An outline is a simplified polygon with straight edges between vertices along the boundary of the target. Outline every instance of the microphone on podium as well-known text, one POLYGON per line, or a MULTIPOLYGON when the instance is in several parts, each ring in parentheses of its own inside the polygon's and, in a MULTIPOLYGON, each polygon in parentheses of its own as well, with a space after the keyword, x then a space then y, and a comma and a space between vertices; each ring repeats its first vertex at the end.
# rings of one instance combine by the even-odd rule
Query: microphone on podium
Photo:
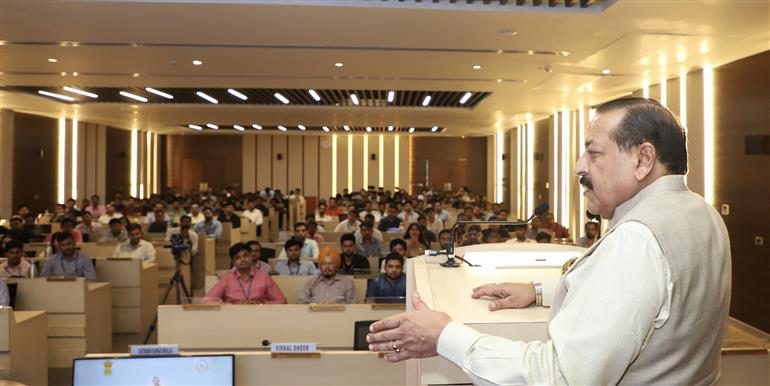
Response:
POLYGON ((447 260, 439 265, 449 268, 458 267, 462 264, 456 262, 455 258, 467 263, 469 266, 475 266, 463 258, 454 255, 455 239, 455 230, 461 225, 467 225, 476 224, 517 226, 528 225, 533 219, 546 213, 550 207, 548 203, 540 203, 535 209, 530 217, 524 221, 491 221, 467 220, 457 221, 450 230, 450 243, 442 245, 447 255, 447 260))

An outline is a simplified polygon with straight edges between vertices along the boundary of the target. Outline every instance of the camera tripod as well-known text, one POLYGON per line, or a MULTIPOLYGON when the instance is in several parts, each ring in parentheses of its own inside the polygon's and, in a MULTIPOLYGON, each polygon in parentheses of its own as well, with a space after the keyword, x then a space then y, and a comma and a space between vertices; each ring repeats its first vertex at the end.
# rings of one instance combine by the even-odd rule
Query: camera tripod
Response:
MULTIPOLYGON (((165 305, 167 302, 172 289, 176 289, 176 304, 184 304, 185 300, 190 298, 190 293, 187 289, 185 282, 180 270, 181 265, 185 264, 181 259, 176 259, 176 267, 175 272, 169 281, 169 285, 165 292, 160 305, 165 305), (184 299, 182 296, 184 293, 184 299)), ((157 309, 156 314, 148 329, 148 331, 143 343, 147 344, 157 327, 158 318, 157 309)))

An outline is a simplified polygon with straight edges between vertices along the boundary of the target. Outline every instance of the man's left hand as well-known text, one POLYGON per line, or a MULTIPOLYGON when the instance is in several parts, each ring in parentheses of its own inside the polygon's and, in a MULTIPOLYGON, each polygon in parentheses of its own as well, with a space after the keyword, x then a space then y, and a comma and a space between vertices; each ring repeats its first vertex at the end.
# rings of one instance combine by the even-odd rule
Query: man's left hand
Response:
POLYGON ((430 310, 416 291, 412 296, 412 301, 415 311, 392 316, 374 323, 370 327, 370 334, 366 335, 370 351, 381 352, 392 352, 384 356, 386 360, 392 362, 398 362, 406 359, 431 357, 437 355, 437 346, 438 340, 444 328, 451 320, 448 314, 430 310))

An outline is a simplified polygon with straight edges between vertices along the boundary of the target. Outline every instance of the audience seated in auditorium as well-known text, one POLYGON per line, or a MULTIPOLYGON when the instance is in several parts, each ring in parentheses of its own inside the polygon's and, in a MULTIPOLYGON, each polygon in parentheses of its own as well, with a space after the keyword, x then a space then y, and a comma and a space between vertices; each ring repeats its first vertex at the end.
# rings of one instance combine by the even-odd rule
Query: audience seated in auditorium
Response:
POLYGON ((234 213, 234 204, 231 202, 227 202, 223 207, 222 213, 220 214, 218 219, 220 223, 231 223, 233 229, 240 228, 240 217, 234 213))
POLYGON ((430 248, 422 229, 417 223, 413 223, 408 226, 404 236, 407 245, 406 250, 406 257, 409 258, 424 255, 426 250, 430 248))
POLYGON ((59 252, 50 257, 44 267, 41 273, 41 277, 62 276, 67 276, 84 277, 89 281, 93 282, 97 281, 96 273, 92 263, 91 258, 75 248, 75 243, 71 233, 61 232, 63 233, 57 233, 54 239, 55 244, 58 245, 59 252))
POLYGON ((152 206, 152 210, 146 213, 145 220, 144 222, 147 224, 151 224, 155 222, 156 222, 156 216, 155 212, 158 210, 163 210, 164 214, 163 220, 169 222, 171 222, 169 218, 165 216, 165 205, 161 202, 155 202, 152 206))
POLYGON ((531 239, 527 237, 527 225, 515 225, 514 228, 514 237, 509 240, 510 243, 535 243, 535 240, 531 239))
POLYGON ((222 230, 222 224, 218 220, 214 218, 214 213, 211 207, 205 207, 202 212, 204 217, 204 221, 197 223, 192 229, 197 233, 204 233, 207 237, 211 237, 217 239, 221 238, 222 230))
POLYGON ((98 241, 103 243, 108 242, 125 242, 128 238, 127 232, 124 227, 120 218, 112 218, 109 222, 109 229, 107 232, 103 232, 101 239, 98 241))
POLYGON ((307 221, 308 238, 312 239, 318 243, 322 243, 325 242, 325 237, 318 232, 319 225, 315 221, 311 215, 307 218, 313 221, 307 221))
POLYGON ((404 302, 404 299, 384 299, 379 301, 374 298, 404 298, 406 294, 406 276, 403 272, 404 258, 400 255, 396 253, 391 253, 385 257, 384 262, 385 273, 381 274, 376 278, 368 280, 366 295, 367 302, 386 302, 393 301, 404 302))
POLYGON ((6 257, 6 261, 0 263, 0 277, 18 277, 25 278, 29 277, 32 264, 24 258, 23 244, 19 241, 15 240, 11 240, 3 247, 4 257, 6 257))
POLYGON ((419 215, 418 218, 418 225, 419 225, 425 240, 429 243, 431 243, 437 241, 437 237, 436 234, 427 229, 427 217, 423 215, 419 215))
POLYGON ((581 247, 588 248, 592 246, 596 242, 598 234, 599 228, 599 223, 591 221, 585 223, 584 227, 585 235, 584 237, 580 237, 577 242, 577 245, 581 247))
POLYGON ((445 210, 444 207, 443 203, 440 201, 438 201, 434 203, 434 208, 436 216, 436 218, 440 220, 443 224, 447 224, 450 223, 452 218, 448 211, 445 210))
POLYGON ((365 257, 383 257, 385 254, 385 248, 382 240, 375 237, 375 230, 372 223, 367 221, 362 224, 358 233, 360 238, 356 237, 356 243, 358 246, 358 253, 365 257))
POLYGON ((328 202, 328 205, 325 210, 325 214, 329 216, 334 219, 338 219, 341 214, 343 214, 342 209, 343 208, 338 207, 338 203, 336 199, 334 198, 330 198, 328 202))
POLYGON ((250 222, 256 224, 258 228, 262 225, 264 220, 262 211, 256 207, 257 203, 256 199, 252 199, 247 201, 246 205, 246 209, 242 212, 242 216, 247 218, 250 222))
POLYGON ((347 218, 338 224, 335 228, 334 232, 349 233, 353 233, 357 231, 360 226, 360 222, 358 218, 358 214, 355 210, 351 209, 347 214, 347 218))
POLYGON ((419 214, 414 211, 411 204, 407 202, 403 207, 403 212, 399 213, 399 217, 404 224, 409 224, 414 223, 418 221, 419 214))
POLYGON ((170 205, 167 209, 165 214, 169 219, 170 224, 178 224, 182 216, 186 215, 185 211, 180 200, 176 198, 173 198, 170 205))
POLYGON ((110 220, 122 217, 122 213, 116 212, 114 205, 109 203, 105 205, 105 212, 101 215, 97 219, 100 224, 107 226, 110 222, 110 220))
POLYGON ((24 228, 23 223, 22 217, 18 216, 13 216, 10 220, 10 228, 6 233, 14 238, 14 239, 26 244, 30 242, 32 235, 30 231, 24 228))
POLYGON ((368 259, 357 252, 357 247, 355 242, 355 238, 352 233, 346 233, 340 237, 341 248, 339 272, 341 274, 347 275, 360 274, 369 274, 370 267, 368 259))
POLYGON ((113 253, 114 257, 124 257, 139 258, 147 262, 154 262, 156 257, 156 252, 152 243, 142 239, 142 227, 138 224, 130 224, 126 227, 128 235, 128 240, 117 245, 113 253))
POLYGON ((377 229, 383 232, 398 232, 401 228, 403 221, 398 215, 398 208, 394 205, 390 205, 387 210, 386 216, 382 217, 379 222, 377 229))
POLYGON ((296 200, 298 204, 303 205, 305 204, 305 198, 306 197, 302 196, 301 189, 297 188, 292 191, 290 191, 288 199, 289 197, 290 201, 292 199, 296 200))
POLYGON ((164 209, 154 209, 154 221, 149 224, 148 229, 148 233, 165 233, 169 227, 171 220, 166 215, 164 209))
MULTIPOLYGON (((316 241, 308 238, 307 225, 303 222, 297 222, 294 226, 294 239, 298 240, 301 244, 300 257, 311 258, 315 261, 317 260, 319 253, 319 248, 316 241)), ((286 258, 286 251, 285 249, 280 252, 278 258, 286 258)))
MULTIPOLYGON (((383 241, 382 231, 381 233, 378 229, 377 230, 375 225, 376 223, 374 219, 374 215, 368 213, 364 218, 361 224, 368 223, 372 225, 372 237, 373 237, 381 241, 383 241)), ((357 243, 361 243, 362 237, 361 229, 359 226, 359 230, 353 233, 356 238, 357 243)))
POLYGON ((92 195, 90 201, 90 205, 83 207, 84 211, 90 213, 92 217, 97 219, 101 216, 106 213, 106 207, 100 203, 100 197, 97 195, 92 195))
POLYGON ((295 238, 290 238, 284 245, 284 250, 287 259, 278 263, 275 268, 276 272, 281 275, 290 275, 294 276, 313 275, 315 272, 315 267, 312 262, 300 259, 300 252, 303 242, 295 238))
POLYGON ((337 271, 340 265, 340 258, 336 251, 332 248, 326 247, 320 255, 318 260, 319 268, 319 274, 311 278, 306 282, 297 299, 297 303, 302 304, 314 303, 318 304, 341 303, 355 303, 355 294, 354 283, 349 277, 337 275, 337 271))
POLYGON ((425 228, 432 233, 437 236, 444 229, 444 225, 443 221, 439 219, 436 215, 435 209, 429 207, 424 210, 424 215, 426 219, 425 222, 425 228))
POLYGON ((72 218, 66 217, 60 222, 60 230, 48 236, 45 241, 46 243, 50 243, 54 249, 54 250, 58 250, 55 240, 55 235, 63 233, 70 234, 76 244, 82 243, 82 234, 74 229, 75 227, 75 222, 72 218))
POLYGON ((316 215, 315 216, 315 221, 318 222, 330 222, 336 219, 338 218, 336 217, 332 217, 331 215, 327 214, 327 205, 323 203, 319 203, 316 215))
POLYGON ((75 199, 71 198, 65 201, 65 206, 64 208, 65 216, 74 219, 81 216, 82 212, 77 208, 77 204, 75 199))
POLYGON ((256 268, 253 264, 253 258, 249 247, 243 243, 237 243, 229 248, 229 253, 234 269, 222 276, 206 295, 204 302, 208 303, 219 301, 232 304, 286 304, 287 300, 280 289, 268 274, 256 268))
POLYGON ((81 223, 76 226, 75 230, 81 233, 84 241, 93 242, 100 240, 103 232, 101 224, 97 222, 93 222, 93 218, 91 213, 87 211, 84 211, 81 217, 81 223))
POLYGON ((555 222, 553 213, 549 212, 543 215, 543 224, 541 228, 541 232, 546 232, 551 234, 552 238, 559 239, 565 238, 563 239, 569 238, 569 230, 556 222, 555 222))
POLYGON ((251 257, 254 268, 259 271, 269 274, 272 270, 269 264, 261 260, 261 252, 262 246, 257 240, 253 240, 246 243, 249 248, 249 252, 251 257))
POLYGON ((192 230, 192 221, 190 216, 185 214, 179 218, 179 226, 175 227, 169 227, 166 232, 165 240, 170 241, 173 235, 178 235, 181 239, 181 241, 189 245, 191 256, 197 255, 199 238, 198 234, 192 230))
POLYGON ((538 233, 535 239, 537 243, 551 243, 552 238, 550 234, 546 232, 542 232, 538 233))
POLYGON ((543 222, 541 216, 535 216, 530 223, 527 232, 527 238, 534 240, 535 240, 540 231, 543 222))
POLYGON ((205 221, 205 218, 203 214, 200 210, 199 204, 195 204, 195 203, 190 206, 190 211, 189 215, 191 218, 193 226, 197 225, 197 224, 205 221))
POLYGON ((382 217, 382 213, 376 208, 373 208, 373 205, 371 201, 366 201, 364 205, 364 209, 359 212, 359 216, 360 218, 364 218, 364 220, 367 215, 372 215, 373 217, 373 222, 377 222, 382 217))
POLYGON ((451 237, 451 231, 449 230, 441 230, 443 231, 439 232, 438 238, 438 242, 440 246, 441 249, 444 249, 444 245, 453 243, 452 242, 451 237))

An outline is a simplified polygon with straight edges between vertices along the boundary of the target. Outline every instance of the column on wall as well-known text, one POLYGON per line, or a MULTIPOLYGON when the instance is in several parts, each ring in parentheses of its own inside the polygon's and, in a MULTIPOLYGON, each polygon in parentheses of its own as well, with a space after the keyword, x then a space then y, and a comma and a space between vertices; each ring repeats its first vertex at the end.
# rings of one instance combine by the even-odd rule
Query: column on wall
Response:
POLYGON ((0 218, 4 218, 8 217, 14 212, 12 192, 13 192, 13 170, 14 148, 14 112, 6 109, 0 109, 0 164, 5 166, 0 168, 0 218))

